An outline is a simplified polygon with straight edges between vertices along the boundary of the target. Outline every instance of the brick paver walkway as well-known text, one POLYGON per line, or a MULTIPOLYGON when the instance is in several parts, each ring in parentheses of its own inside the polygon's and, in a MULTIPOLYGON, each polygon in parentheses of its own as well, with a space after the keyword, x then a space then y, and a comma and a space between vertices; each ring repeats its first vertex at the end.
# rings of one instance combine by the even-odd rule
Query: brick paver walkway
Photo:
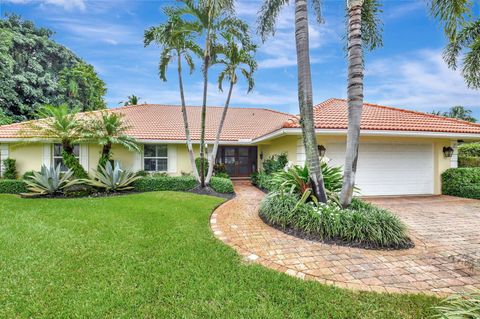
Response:
POLYGON ((373 198, 369 200, 394 211, 405 221, 409 228, 410 235, 417 246, 413 249, 398 251, 378 251, 324 244, 319 242, 305 240, 288 235, 265 224, 258 216, 258 204, 265 195, 245 181, 235 183, 236 197, 218 208, 211 216, 211 226, 215 236, 231 246, 248 261, 260 263, 265 266, 300 278, 313 280, 346 288, 384 292, 418 292, 441 295, 472 290, 480 288, 479 254, 480 248, 480 201, 443 196, 406 198, 373 198))

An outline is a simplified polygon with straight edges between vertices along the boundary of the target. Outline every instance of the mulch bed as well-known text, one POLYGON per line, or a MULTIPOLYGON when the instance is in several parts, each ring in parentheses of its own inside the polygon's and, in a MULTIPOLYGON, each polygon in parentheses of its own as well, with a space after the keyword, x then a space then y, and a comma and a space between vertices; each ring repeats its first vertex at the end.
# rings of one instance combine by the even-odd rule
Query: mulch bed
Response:
POLYGON ((235 194, 227 194, 219 193, 207 186, 208 187, 201 188, 200 185, 199 185, 194 188, 188 191, 188 192, 201 195, 205 195, 214 196, 227 199, 231 199, 235 197, 235 194))

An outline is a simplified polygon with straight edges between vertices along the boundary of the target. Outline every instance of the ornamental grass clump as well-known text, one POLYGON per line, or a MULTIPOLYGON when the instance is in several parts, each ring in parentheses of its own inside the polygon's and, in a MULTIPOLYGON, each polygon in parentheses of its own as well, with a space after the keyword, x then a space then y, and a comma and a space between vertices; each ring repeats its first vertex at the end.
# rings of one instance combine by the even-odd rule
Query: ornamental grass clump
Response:
POLYGON ((348 209, 341 209, 334 201, 327 204, 310 202, 302 202, 298 196, 292 193, 277 193, 270 193, 262 202, 260 208, 260 215, 264 221, 273 226, 304 236, 327 242, 333 241, 339 244, 369 248, 400 249, 412 247, 412 243, 406 234, 406 228, 399 218, 388 211, 356 199, 348 209))

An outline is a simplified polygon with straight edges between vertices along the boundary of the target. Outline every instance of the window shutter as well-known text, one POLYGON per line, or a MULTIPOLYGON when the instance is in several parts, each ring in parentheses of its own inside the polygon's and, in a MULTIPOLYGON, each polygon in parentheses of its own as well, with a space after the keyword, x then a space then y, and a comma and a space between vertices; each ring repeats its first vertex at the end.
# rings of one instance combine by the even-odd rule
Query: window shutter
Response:
POLYGON ((453 147, 454 152, 451 158, 450 159, 450 167, 453 168, 457 168, 458 166, 458 142, 456 141, 452 141, 451 144, 452 149, 453 147))
POLYGON ((142 153, 143 155, 143 147, 140 147, 141 152, 134 152, 133 155, 134 156, 133 161, 133 165, 132 169, 134 172, 141 171, 143 168, 142 153))
POLYGON ((0 144, 0 177, 3 177, 3 173, 5 169, 3 161, 9 157, 9 150, 8 145, 4 144, 0 144))
POLYGON ((43 153, 42 164, 46 166, 46 167, 50 167, 52 164, 52 144, 44 144, 43 147, 43 153))
POLYGON ((168 173, 177 173, 177 145, 171 144, 169 144, 168 147, 168 173))
POLYGON ((79 162, 86 172, 89 172, 89 149, 87 144, 81 144, 79 148, 79 162))

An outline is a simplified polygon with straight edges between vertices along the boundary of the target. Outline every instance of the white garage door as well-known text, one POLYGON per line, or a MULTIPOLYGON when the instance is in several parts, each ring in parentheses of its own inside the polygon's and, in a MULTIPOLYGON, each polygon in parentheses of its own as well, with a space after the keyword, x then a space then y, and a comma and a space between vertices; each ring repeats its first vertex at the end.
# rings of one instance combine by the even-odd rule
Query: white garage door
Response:
MULTIPOLYGON (((433 144, 391 144, 361 143, 359 150, 359 157, 356 180, 356 184, 360 189, 361 195, 367 196, 374 195, 401 195, 432 194, 434 189, 434 175, 433 144)), ((335 166, 344 166, 345 144, 328 144, 326 156, 330 159, 329 164, 335 166)))

